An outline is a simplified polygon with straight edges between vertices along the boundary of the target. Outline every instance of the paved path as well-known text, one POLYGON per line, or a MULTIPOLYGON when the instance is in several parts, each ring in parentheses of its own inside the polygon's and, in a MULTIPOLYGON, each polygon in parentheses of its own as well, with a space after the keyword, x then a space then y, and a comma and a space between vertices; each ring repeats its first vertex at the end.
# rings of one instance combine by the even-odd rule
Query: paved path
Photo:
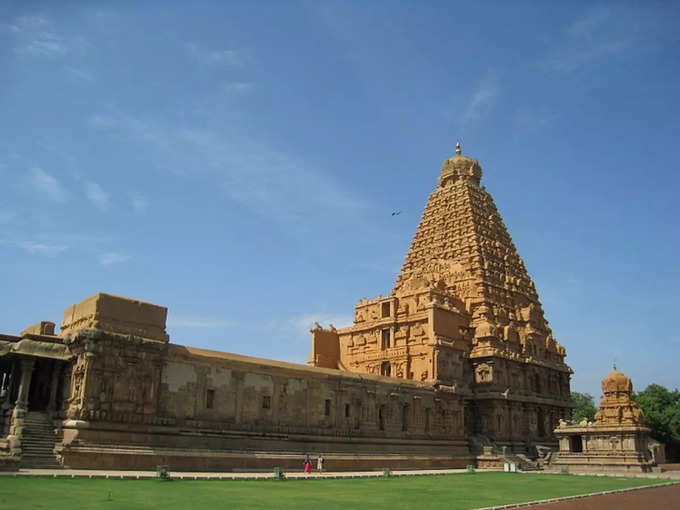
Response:
POLYGON ((654 488, 648 488, 612 494, 588 497, 571 500, 531 506, 530 508, 537 510, 653 510, 661 509, 668 510, 680 508, 680 484, 654 488))

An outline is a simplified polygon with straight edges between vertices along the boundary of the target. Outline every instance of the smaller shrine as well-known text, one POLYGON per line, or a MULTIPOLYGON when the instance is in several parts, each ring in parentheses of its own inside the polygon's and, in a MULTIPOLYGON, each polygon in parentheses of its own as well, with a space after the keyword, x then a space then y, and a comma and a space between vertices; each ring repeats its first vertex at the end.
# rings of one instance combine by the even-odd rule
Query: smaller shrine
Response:
POLYGON ((645 427, 643 413, 631 397, 633 389, 631 379, 615 368, 602 382, 602 390, 604 395, 601 399, 599 411, 595 414, 595 422, 583 421, 577 424, 571 424, 561 419, 558 427, 554 432, 559 442, 559 451, 552 465, 558 467, 565 467, 578 471, 610 471, 643 472, 651 471, 655 463, 650 448, 649 428, 645 427))

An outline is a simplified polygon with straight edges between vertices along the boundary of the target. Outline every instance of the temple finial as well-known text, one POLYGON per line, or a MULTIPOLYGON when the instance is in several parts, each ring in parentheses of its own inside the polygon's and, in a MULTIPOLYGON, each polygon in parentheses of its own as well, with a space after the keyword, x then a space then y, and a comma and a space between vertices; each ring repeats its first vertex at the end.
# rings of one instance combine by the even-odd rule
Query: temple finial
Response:
POLYGON ((456 153, 457 155, 461 155, 462 153, 460 142, 457 142, 456 145, 456 153))
POLYGON ((613 369, 616 370, 617 370, 616 363, 616 361, 614 361, 613 365, 613 369))

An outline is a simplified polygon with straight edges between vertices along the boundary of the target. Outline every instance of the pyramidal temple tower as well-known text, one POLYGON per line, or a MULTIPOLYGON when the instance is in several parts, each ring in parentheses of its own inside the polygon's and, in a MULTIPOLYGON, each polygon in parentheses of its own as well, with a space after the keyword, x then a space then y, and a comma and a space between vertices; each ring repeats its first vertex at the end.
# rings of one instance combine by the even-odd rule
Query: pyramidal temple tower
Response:
POLYGON ((483 436, 515 448, 523 443, 554 443, 553 430, 561 419, 568 417, 570 406, 569 378, 572 371, 564 362, 565 350, 555 339, 546 319, 533 282, 490 195, 481 184, 482 168, 479 162, 462 154, 461 146, 457 143, 455 155, 444 162, 435 190, 431 194, 393 290, 389 295, 371 300, 363 299, 356 305, 354 325, 339 330, 316 327, 312 330, 311 365, 420 381, 441 391, 458 394, 463 401, 464 413, 460 420, 467 436, 483 436))

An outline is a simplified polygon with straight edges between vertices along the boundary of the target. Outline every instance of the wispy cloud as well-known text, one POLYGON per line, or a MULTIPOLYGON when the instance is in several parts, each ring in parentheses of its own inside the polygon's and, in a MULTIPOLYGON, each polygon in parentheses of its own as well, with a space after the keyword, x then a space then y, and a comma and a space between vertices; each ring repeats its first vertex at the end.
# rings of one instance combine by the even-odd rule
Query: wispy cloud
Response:
POLYGON ((111 265, 118 264, 128 261, 132 257, 116 252, 107 252, 99 255, 99 263, 102 265, 107 266, 111 265))
POLYGON ((130 192, 129 194, 130 204, 135 212, 141 213, 145 211, 148 207, 148 201, 145 196, 138 192, 130 192))
POLYGON ((88 180, 85 184, 85 194, 89 201, 99 209, 103 211, 107 210, 109 206, 109 194, 104 191, 99 184, 88 180))
POLYGON ((68 198, 68 194, 59 181, 54 177, 41 169, 36 167, 30 170, 30 182, 37 190, 42 192, 51 200, 58 203, 64 203, 68 198))
POLYGON ((197 61, 203 64, 216 65, 222 65, 237 66, 242 64, 244 59, 243 53, 237 50, 231 49, 225 49, 219 50, 203 48, 193 43, 190 43, 186 45, 187 52, 197 61))
POLYGON ((0 210, 0 224, 7 224, 9 223, 15 218, 16 214, 14 211, 4 210, 0 210))
POLYGON ((548 54, 539 64, 546 71, 565 73, 575 72, 595 63, 626 53, 633 53, 645 47, 652 41, 678 40, 677 27, 670 12, 667 20, 661 15, 662 10, 649 8, 643 5, 636 7, 613 4, 609 6, 595 7, 587 11, 580 17, 565 28, 558 46, 551 49, 548 54))
POLYGON ((89 84, 95 81, 94 75, 90 72, 84 69, 72 67, 73 66, 65 66, 64 70, 67 75, 68 76, 75 81, 85 84, 89 84))
POLYGON ((254 87, 254 84, 249 82, 231 82, 223 85, 222 88, 225 94, 232 96, 238 96, 247 94, 253 91, 254 87))
POLYGON ((548 127, 557 119, 558 115, 553 111, 545 107, 522 107, 517 110, 515 114, 514 121, 517 128, 525 130, 539 130, 548 127))
POLYGON ((499 76, 497 70, 489 69, 474 92, 461 117, 463 123, 468 124, 479 119, 487 114, 491 109, 495 103, 500 92, 499 76))
POLYGON ((331 211, 354 214, 366 208, 368 204, 339 187, 337 183, 321 169, 311 167, 284 152, 241 131, 223 132, 190 126, 177 126, 172 123, 155 121, 117 112, 92 115, 89 123, 94 127, 121 136, 127 136, 130 140, 145 146, 155 158, 163 161, 158 164, 179 175, 196 177, 198 168, 203 176, 212 176, 216 181, 216 185, 233 200, 274 221, 301 221, 316 217, 323 211, 331 211))
POLYGON ((68 247, 64 245, 58 245, 29 241, 24 241, 20 243, 19 242, 19 246, 30 254, 34 254, 46 256, 51 258, 55 257, 65 251, 68 247))
POLYGON ((90 45, 83 37, 64 38, 55 31, 49 19, 43 16, 21 16, 5 26, 15 39, 14 52, 20 56, 44 58, 60 58, 72 53, 82 52, 90 45))

